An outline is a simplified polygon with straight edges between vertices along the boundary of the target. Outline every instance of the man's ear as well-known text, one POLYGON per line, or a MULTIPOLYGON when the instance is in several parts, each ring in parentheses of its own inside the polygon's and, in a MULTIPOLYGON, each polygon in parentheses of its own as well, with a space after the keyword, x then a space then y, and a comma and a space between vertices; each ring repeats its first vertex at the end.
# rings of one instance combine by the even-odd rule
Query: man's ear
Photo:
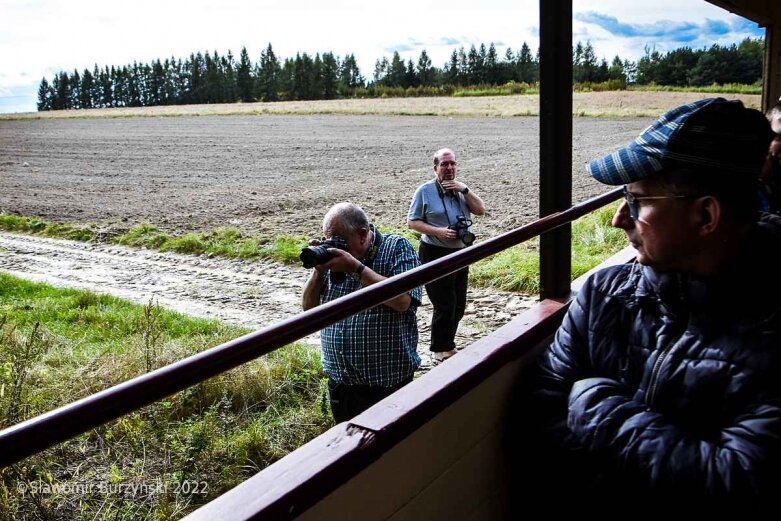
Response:
POLYGON ((718 199, 712 196, 708 195, 699 198, 695 200, 694 205, 695 217, 699 235, 704 237, 710 235, 719 228, 723 215, 723 205, 718 199))

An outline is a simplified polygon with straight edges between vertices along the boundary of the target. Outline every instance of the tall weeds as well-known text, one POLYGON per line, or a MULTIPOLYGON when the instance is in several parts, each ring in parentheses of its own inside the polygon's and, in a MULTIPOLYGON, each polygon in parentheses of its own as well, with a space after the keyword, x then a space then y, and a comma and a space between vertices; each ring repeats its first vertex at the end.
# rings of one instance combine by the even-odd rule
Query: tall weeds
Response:
POLYGON ((142 312, 139 318, 139 328, 143 341, 143 349, 146 366, 146 372, 152 371, 157 361, 158 355, 158 342, 163 333, 160 323, 159 317, 161 312, 160 306, 151 298, 150 301, 142 307, 142 312))
MULTIPOLYGON (((294 344, 178 393, 4 469, 0 469, 0 519, 177 519, 237 484, 333 425, 323 393, 324 378, 317 350, 294 344)), ((109 296, 32 283, 0 273, 0 309, 5 314, 0 320, 0 418, 5 426, 47 411, 143 373, 245 334, 246 330, 206 320, 185 317, 162 308, 153 301, 139 307, 109 296)))
POLYGON ((24 418, 27 406, 26 398, 30 374, 35 365, 50 346, 50 342, 39 322, 35 323, 26 337, 18 333, 15 326, 7 321, 7 317, 3 316, 0 320, 0 367, 2 371, 0 387, 0 400, 3 404, 2 413, 3 426, 11 425, 24 418))

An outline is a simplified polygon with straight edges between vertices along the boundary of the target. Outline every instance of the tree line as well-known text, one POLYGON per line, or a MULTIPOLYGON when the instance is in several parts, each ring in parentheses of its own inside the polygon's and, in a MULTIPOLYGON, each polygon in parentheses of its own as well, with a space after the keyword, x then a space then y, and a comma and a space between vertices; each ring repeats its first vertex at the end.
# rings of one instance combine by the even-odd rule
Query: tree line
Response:
MULTIPOLYGON (((370 82, 361 74, 353 53, 341 58, 329 52, 315 54, 299 53, 293 58, 278 59, 270 42, 254 64, 244 47, 237 61, 229 50, 224 56, 217 52, 193 53, 186 59, 176 58, 119 66, 96 66, 91 70, 56 73, 50 82, 44 76, 38 90, 38 111, 44 110, 264 101, 329 99, 389 95, 439 95, 452 93, 455 89, 479 86, 496 86, 510 83, 535 84, 539 79, 539 51, 533 54, 525 41, 517 52, 508 47, 501 58, 493 43, 453 50, 449 59, 441 68, 433 65, 426 51, 422 51, 416 61, 409 59, 405 62, 398 53, 377 60, 370 82)), ((732 83, 753 84, 762 78, 763 42, 759 39, 747 39, 738 44, 696 50, 686 47, 664 53, 648 49, 637 63, 616 56, 609 65, 605 58, 598 59, 590 42, 576 44, 573 49, 573 79, 575 83, 609 83, 616 88, 624 88, 627 84, 689 86, 732 83)))
POLYGON ((643 85, 653 84, 675 86, 702 86, 733 83, 750 85, 760 81, 762 76, 764 45, 763 40, 748 38, 737 44, 726 46, 714 45, 707 49, 695 50, 688 47, 683 47, 663 54, 645 48, 645 54, 638 62, 636 67, 637 83, 643 85))

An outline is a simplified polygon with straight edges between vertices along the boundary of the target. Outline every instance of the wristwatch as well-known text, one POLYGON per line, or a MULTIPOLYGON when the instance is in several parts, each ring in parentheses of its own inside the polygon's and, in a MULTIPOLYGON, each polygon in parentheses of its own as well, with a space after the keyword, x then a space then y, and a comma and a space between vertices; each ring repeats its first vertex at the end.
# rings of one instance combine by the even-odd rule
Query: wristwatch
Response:
POLYGON ((470 188, 466 187, 460 192, 464 195, 468 194, 469 193, 469 189, 470 188))
POLYGON ((360 282, 361 278, 363 272, 366 267, 363 263, 360 263, 358 267, 355 270, 355 271, 350 274, 354 280, 360 282))

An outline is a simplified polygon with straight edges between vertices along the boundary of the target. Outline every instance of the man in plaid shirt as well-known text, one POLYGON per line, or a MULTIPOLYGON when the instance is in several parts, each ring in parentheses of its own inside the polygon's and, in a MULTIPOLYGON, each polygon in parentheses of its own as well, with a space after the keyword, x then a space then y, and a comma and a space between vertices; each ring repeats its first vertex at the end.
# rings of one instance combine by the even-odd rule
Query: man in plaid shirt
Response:
MULTIPOLYGON (((416 310, 422 298, 420 287, 323 329, 321 333, 322 361, 324 369, 329 378, 329 396, 333 415, 337 423, 350 419, 410 382, 421 361, 417 351, 418 333, 416 319, 416 310)), ((419 262, 411 243, 403 237, 393 234, 384 236, 370 224, 364 211, 357 205, 350 203, 338 203, 328 211, 323 222, 323 231, 325 238, 345 245, 345 250, 334 248, 327 249, 334 256, 327 262, 315 266, 304 287, 302 302, 305 310, 338 298, 385 279, 417 267, 419 262)))

